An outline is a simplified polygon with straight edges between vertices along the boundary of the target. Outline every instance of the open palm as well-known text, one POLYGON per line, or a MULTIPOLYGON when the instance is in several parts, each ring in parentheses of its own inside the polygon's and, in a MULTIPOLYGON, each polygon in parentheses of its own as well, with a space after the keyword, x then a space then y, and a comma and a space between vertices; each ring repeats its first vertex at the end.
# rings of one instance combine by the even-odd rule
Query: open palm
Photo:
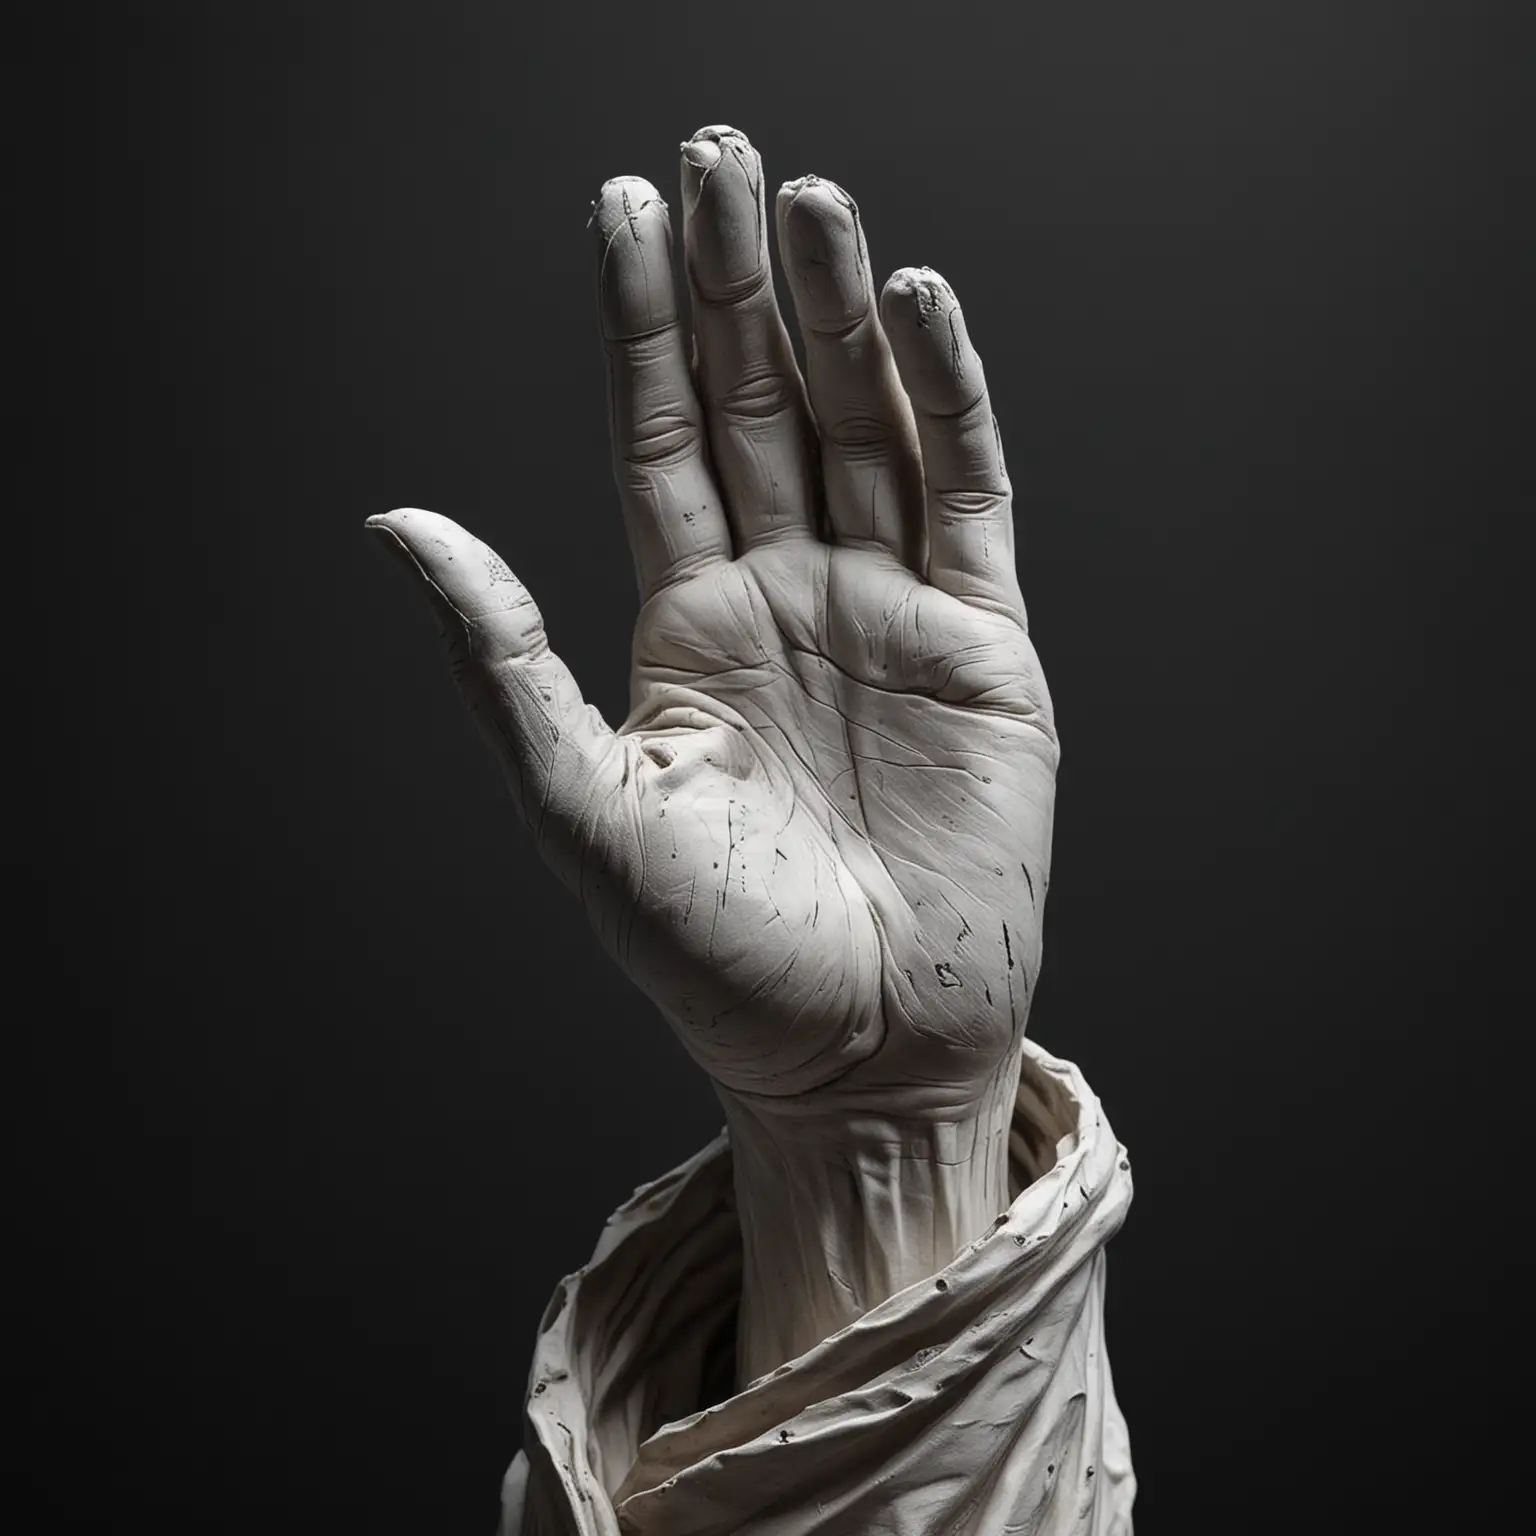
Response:
POLYGON ((718 1083, 738 1093, 941 1111, 975 1096, 1017 1048, 1038 963, 1040 916, 1048 874, 1056 746, 1048 693, 1026 630, 1014 565, 1010 494, 982 372, 951 289, 928 269, 898 271, 876 302, 856 208, 833 184, 805 177, 779 192, 776 223, 807 354, 802 385, 769 277, 760 161, 738 132, 705 129, 684 147, 684 205, 696 359, 685 356, 672 287, 668 212, 653 187, 630 177, 606 184, 595 207, 616 472, 643 597, 634 637, 631 715, 614 732, 582 701, 523 586, 487 547, 442 517, 406 510, 372 520, 426 582, 466 694, 499 752, 544 855, 581 898, 604 942, 718 1083))

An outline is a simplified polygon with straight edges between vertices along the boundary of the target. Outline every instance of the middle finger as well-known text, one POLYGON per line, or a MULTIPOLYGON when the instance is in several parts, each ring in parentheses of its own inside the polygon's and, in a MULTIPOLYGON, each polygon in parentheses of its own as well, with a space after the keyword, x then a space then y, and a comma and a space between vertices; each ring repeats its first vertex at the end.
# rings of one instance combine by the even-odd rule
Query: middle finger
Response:
POLYGON ((816 471, 813 433, 803 385, 774 292, 766 235, 767 224, 761 160, 744 135, 731 127, 704 127, 683 146, 682 178, 686 264, 692 297, 699 383, 714 461, 739 552, 766 541, 811 535, 815 526, 816 471))

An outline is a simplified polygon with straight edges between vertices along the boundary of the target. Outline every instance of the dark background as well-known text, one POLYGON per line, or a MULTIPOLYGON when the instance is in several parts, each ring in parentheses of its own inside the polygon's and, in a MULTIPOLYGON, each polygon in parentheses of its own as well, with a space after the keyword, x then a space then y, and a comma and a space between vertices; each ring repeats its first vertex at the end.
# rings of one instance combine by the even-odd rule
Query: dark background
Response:
POLYGON ((1494 1154, 1497 1089, 1530 1014, 1494 977, 1521 868, 1500 788, 1532 677, 1504 630, 1525 572, 1508 539, 1523 494, 1506 441, 1529 407, 1528 363, 1506 378, 1514 207, 1531 189, 1509 171, 1521 50, 1508 7, 1270 0, 961 5, 262 4, 55 6, 12 59, 12 262, 24 401, 13 452, 10 685, 38 722, 12 743, 37 785, 13 801, 12 873, 27 908, 8 1032, 22 1188, 13 1218, 25 1479, 61 1527, 187 1531, 489 1532, 538 1316, 558 1276, 584 1261, 612 1205, 713 1135, 720 1118, 706 1087, 534 858, 440 663, 426 612, 361 532, 366 514, 412 504, 451 514, 493 542, 527 581, 590 698, 622 716, 633 591, 608 473, 586 214, 602 178, 634 171, 675 194, 677 142, 705 122, 737 123, 760 145, 773 181, 816 170, 860 199, 878 268, 928 262, 956 284, 987 362, 1019 492, 1023 577, 1065 740, 1046 964, 1031 1032, 1083 1065, 1136 1159, 1138 1198, 1111 1256, 1110 1337, 1141 1476, 1142 1532, 1469 1529, 1504 1500, 1510 1315, 1495 1304, 1527 1206, 1518 1165, 1494 1154))

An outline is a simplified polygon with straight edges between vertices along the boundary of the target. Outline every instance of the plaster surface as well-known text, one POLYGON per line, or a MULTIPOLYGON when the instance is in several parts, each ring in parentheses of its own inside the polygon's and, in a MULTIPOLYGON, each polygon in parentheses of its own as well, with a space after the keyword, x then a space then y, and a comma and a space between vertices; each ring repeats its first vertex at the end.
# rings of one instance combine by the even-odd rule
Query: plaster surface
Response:
POLYGON ((770 208, 760 156, 740 131, 716 125, 682 146, 680 217, 693 346, 683 338, 670 210, 651 182, 623 176, 603 185, 592 216, 615 479, 640 591, 629 716, 615 728, 585 702, 526 588, 491 548, 441 515, 405 508, 369 521, 417 580, 437 616, 455 677, 499 761, 540 852, 583 906, 601 943, 665 1017, 720 1096, 728 1137, 616 1214, 589 1268, 559 1291, 529 1387, 530 1456, 509 1474, 505 1532, 1128 1531, 1134 1478, 1103 1351, 1101 1250, 1130 1196, 1123 1156, 1080 1074, 1025 1042, 1049 875, 1058 737, 1016 570, 1011 488, 980 358, 952 287, 930 268, 900 268, 877 290, 859 209, 839 186, 811 175, 785 183, 770 208), (768 259, 775 232, 805 355, 797 364, 768 259))

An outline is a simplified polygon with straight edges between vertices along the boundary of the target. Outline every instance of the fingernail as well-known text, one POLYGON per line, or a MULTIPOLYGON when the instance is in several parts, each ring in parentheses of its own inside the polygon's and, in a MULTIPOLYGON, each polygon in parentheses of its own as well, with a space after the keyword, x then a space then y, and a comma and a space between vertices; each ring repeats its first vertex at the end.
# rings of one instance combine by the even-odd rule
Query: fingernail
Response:
POLYGON ((726 125, 702 128, 682 146, 681 178, 685 211, 685 240, 690 270, 697 288, 706 298, 723 301, 738 299, 760 286, 767 273, 761 159, 744 134, 726 125))
POLYGON ((870 301, 866 253, 854 200, 836 184, 810 174, 785 184, 777 198, 777 214, 798 313, 803 324, 817 331, 841 331, 851 328, 868 313, 870 301))
POLYGON ((595 230, 599 253, 599 310, 602 333, 606 339, 619 340, 649 334, 675 322, 677 316, 671 273, 671 233, 666 205, 653 185, 639 177, 619 177, 605 182, 593 204, 591 222, 595 230))

